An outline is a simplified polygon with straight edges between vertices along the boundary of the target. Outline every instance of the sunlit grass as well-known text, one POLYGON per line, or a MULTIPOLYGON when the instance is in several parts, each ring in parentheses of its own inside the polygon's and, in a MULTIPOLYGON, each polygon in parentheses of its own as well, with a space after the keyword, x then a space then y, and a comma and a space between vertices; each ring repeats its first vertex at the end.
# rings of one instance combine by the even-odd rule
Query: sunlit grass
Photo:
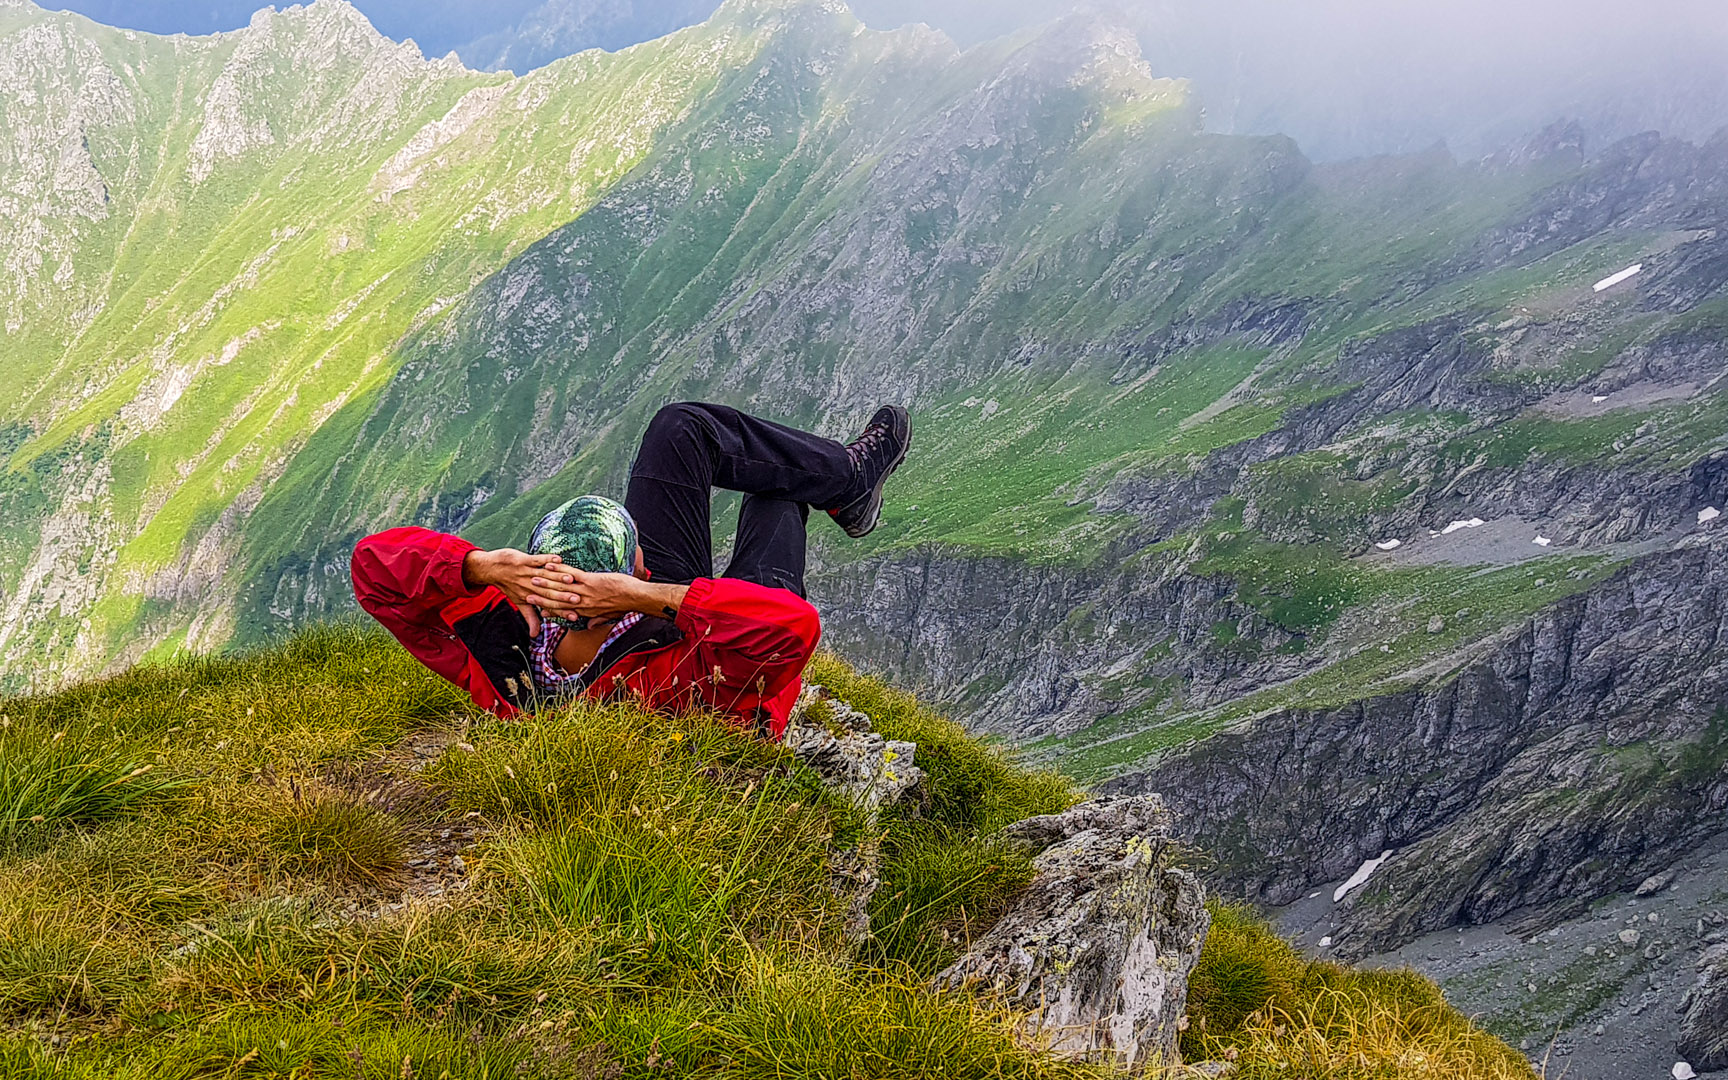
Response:
POLYGON ((1408 969, 1361 971, 1303 957, 1250 910, 1232 905, 1213 905, 1214 922, 1200 960, 1190 980, 1187 1030, 1182 1034, 1181 1049, 1184 1059, 1233 1061, 1242 1077, 1296 1076, 1342 1080, 1412 1076, 1491 1080, 1522 1080, 1536 1074, 1517 1051, 1482 1030, 1448 1004, 1434 982, 1408 969))
MULTIPOLYGON (((213 1078, 592 1077, 1069 1077, 1110 1075, 1106 1066, 1055 1062, 989 1001, 930 990, 929 977, 1006 910, 1031 876, 1030 854, 995 835, 1005 823, 1068 806, 1078 795, 1055 774, 1028 771, 913 700, 824 656, 811 672, 893 737, 912 739, 930 776, 924 796, 869 823, 781 749, 706 716, 656 717, 630 705, 577 703, 511 722, 478 715, 406 661, 392 640, 350 628, 316 632, 259 655, 167 665, 5 706, 35 730, 102 733, 116 760, 143 762, 182 784, 117 813, 66 819, 0 858, 0 1074, 23 1077, 213 1078), (876 937, 861 944, 845 940, 828 860, 835 847, 878 845, 883 883, 870 906, 876 937), (402 893, 406 852, 459 821, 483 834, 464 854, 466 887, 437 896, 402 893), (417 772, 391 746, 412 731, 438 730, 446 749, 417 772)), ((1245 1070, 1296 1051, 1260 1020, 1287 1014, 1332 1032, 1358 1020, 1406 1058, 1486 1037, 1420 1016, 1448 1016, 1431 985, 1416 979, 1396 998, 1340 969, 1331 981, 1250 986, 1208 1051, 1234 1048, 1245 1070), (1329 1004, 1366 986, 1373 991, 1355 1014, 1329 1004)), ((1218 975, 1228 966, 1212 961, 1197 984, 1196 1015, 1223 1017, 1218 975)), ((1249 959, 1287 955, 1270 933, 1230 936, 1218 940, 1249 959)), ((1311 1076, 1357 1076, 1331 1063, 1311 1076)))

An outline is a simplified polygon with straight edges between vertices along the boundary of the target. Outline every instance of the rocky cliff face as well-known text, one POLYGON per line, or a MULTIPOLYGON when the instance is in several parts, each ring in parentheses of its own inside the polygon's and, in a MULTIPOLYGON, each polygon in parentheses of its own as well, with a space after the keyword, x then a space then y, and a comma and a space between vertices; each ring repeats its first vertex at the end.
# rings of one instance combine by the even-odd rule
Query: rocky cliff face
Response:
POLYGON ((1715 692, 1702 615, 1659 614, 1718 574, 1707 515, 1728 501, 1723 366, 1727 146, 1642 137, 1595 149, 1559 130, 1529 154, 1470 166, 1439 153, 1316 166, 1289 139, 1206 135, 1188 86, 1155 76, 1121 28, 1087 17, 964 53, 929 31, 870 34, 830 2, 734 0, 708 23, 618 54, 573 56, 517 80, 423 60, 373 34, 345 3, 323 0, 218 38, 171 42, 11 4, 1 9, 0 197, 26 227, 0 235, 12 323, 0 355, 23 389, 0 407, 0 654, 13 689, 181 648, 210 649, 349 610, 345 558, 359 534, 408 520, 516 543, 548 504, 586 487, 617 492, 639 428, 663 401, 708 396, 842 436, 886 396, 915 406, 918 449, 893 484, 885 525, 861 547, 817 532, 830 642, 1082 773, 1236 813, 1195 824, 1242 889, 1277 899, 1389 846, 1399 849, 1344 937, 1363 949, 1432 926, 1595 891, 1664 859, 1706 828, 1715 692))
POLYGON ((1708 1072, 1728 1067, 1728 962, 1728 948, 1718 945, 1699 961, 1700 974, 1696 983, 1683 1003, 1684 1014, 1681 1025, 1679 1049, 1694 1068, 1708 1072))
POLYGON ((1453 923, 1484 923, 1521 908, 1553 904, 1558 911, 1637 884, 1721 829, 1728 802, 1728 657, 1722 639, 1728 620, 1728 542, 1714 531, 1617 573, 1592 589, 1547 608, 1431 682, 1324 710, 1278 709, 1104 786, 1113 791, 1156 790, 1190 811, 1178 827, 1219 858, 1221 874, 1250 895, 1274 904, 1290 903, 1316 883, 1337 879, 1389 849, 1394 853, 1351 900, 1335 940, 1345 953, 1376 952, 1453 923))

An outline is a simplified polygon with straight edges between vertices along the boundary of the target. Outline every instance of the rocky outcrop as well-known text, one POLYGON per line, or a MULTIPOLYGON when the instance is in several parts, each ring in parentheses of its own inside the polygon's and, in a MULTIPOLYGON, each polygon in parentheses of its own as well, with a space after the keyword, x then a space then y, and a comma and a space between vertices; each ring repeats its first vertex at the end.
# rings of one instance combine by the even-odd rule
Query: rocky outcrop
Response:
POLYGON ((821 684, 806 684, 782 742, 802 763, 817 773, 827 786, 867 813, 897 802, 922 781, 924 773, 913 764, 916 744, 890 739, 873 731, 870 717, 833 696, 821 684))
POLYGON ((1447 678, 1329 709, 1282 708, 1102 787, 1111 792, 1159 791, 1178 808, 1175 831, 1218 857, 1220 878, 1231 888, 1272 904, 1290 903, 1317 883, 1341 878, 1387 848, 1396 852, 1351 899, 1336 942, 1345 955, 1376 951, 1453 923, 1483 923, 1520 908, 1580 902, 1639 884, 1721 829, 1728 798, 1728 726, 1722 710, 1728 683, 1728 536, 1708 534, 1640 562, 1532 617, 1447 678))
POLYGON ((835 697, 822 685, 808 682, 802 692, 782 741, 801 763, 816 772, 823 782, 862 812, 865 826, 858 846, 833 851, 829 863, 830 885, 844 903, 843 933, 848 941, 860 942, 870 937, 869 902, 880 884, 880 838, 872 828, 879 808, 896 803, 923 780, 924 773, 914 765, 915 743, 892 740, 872 731, 870 717, 835 697))
POLYGON ((1176 1064, 1178 1029, 1185 1011, 1188 976, 1198 959, 1210 922, 1200 884, 1190 873, 1170 867, 1167 816, 1159 797, 1147 795, 1089 801, 1060 814, 1031 818, 1008 827, 1006 835, 1041 852, 1033 861, 1036 877, 1011 911, 935 980, 939 986, 989 991, 1028 1013, 1027 1033, 1047 1041, 1054 1053, 1071 1058, 1104 1059, 1137 1068, 1176 1064))
POLYGON ((1682 1019, 1679 1031, 1679 1052, 1696 1071, 1711 1072, 1728 1067, 1728 945, 1717 945, 1700 960, 1702 970, 1699 979, 1682 1004, 1682 1019))

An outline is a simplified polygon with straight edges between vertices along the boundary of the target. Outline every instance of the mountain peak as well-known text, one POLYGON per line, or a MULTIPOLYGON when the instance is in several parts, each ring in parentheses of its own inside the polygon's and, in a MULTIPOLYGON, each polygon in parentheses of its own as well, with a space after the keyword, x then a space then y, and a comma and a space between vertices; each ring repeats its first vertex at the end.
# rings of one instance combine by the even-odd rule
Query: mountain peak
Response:
POLYGON ((311 27, 326 31, 336 31, 345 36, 357 35, 374 42, 395 43, 377 30, 368 17, 348 0, 313 0, 311 4, 301 5, 297 4, 280 10, 264 7, 255 12, 247 29, 257 28, 276 19, 305 20, 311 27))

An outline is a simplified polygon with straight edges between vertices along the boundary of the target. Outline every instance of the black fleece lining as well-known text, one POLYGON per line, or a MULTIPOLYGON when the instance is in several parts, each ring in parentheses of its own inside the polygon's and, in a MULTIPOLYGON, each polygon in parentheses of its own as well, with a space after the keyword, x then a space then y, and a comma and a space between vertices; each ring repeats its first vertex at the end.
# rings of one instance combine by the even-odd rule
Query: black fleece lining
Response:
POLYGON ((458 621, 454 626, 457 636, 478 661, 499 695, 520 710, 529 710, 534 696, 530 654, 531 641, 526 620, 512 604, 500 601, 486 610, 458 621))
MULTIPOLYGON (((513 605, 502 602, 455 623, 456 634, 478 661, 499 695, 521 711, 532 711, 535 704, 545 700, 538 692, 531 675, 531 642, 526 621, 513 605)), ((662 648, 682 640, 683 635, 671 620, 647 615, 603 648, 576 679, 568 683, 554 699, 585 690, 628 654, 662 648)))

